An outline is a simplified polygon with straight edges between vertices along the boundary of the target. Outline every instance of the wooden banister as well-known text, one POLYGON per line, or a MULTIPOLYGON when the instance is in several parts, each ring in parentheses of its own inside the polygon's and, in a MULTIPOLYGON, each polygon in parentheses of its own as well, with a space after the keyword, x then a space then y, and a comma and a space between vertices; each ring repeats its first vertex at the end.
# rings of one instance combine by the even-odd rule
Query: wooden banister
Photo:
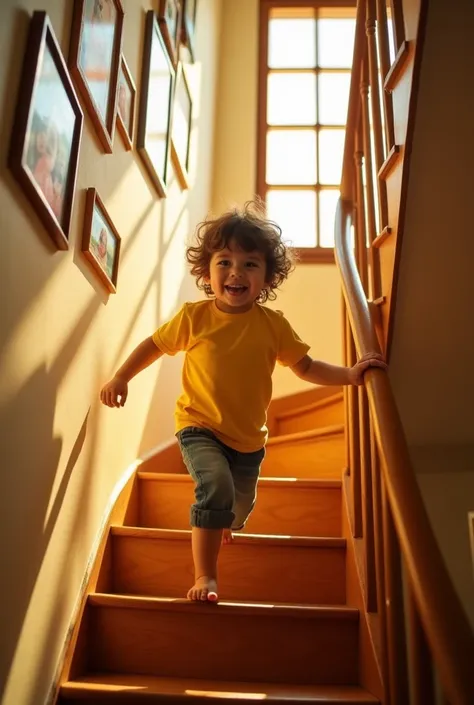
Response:
MULTIPOLYGON (((383 481, 414 600, 427 641, 437 667, 443 689, 452 705, 472 705, 474 701, 474 638, 461 604, 449 576, 431 526, 412 466, 408 449, 387 373, 377 368, 367 370, 365 378, 372 420, 379 453, 383 481)), ((343 195, 353 190, 349 175, 342 185, 342 197, 337 207, 335 229, 335 247, 336 261, 341 275, 343 292, 358 356, 371 352, 381 352, 368 302, 357 269, 351 242, 351 231, 353 203, 343 195)), ((348 139, 352 142, 350 152, 350 169, 347 173, 352 176, 355 127, 358 123, 354 120, 347 128, 348 139)), ((350 95, 352 100, 357 94, 353 85, 359 86, 360 75, 353 78, 350 95)), ((359 111, 350 105, 348 114, 355 117, 359 111)), ((363 56, 363 49, 355 47, 354 55, 363 56)))

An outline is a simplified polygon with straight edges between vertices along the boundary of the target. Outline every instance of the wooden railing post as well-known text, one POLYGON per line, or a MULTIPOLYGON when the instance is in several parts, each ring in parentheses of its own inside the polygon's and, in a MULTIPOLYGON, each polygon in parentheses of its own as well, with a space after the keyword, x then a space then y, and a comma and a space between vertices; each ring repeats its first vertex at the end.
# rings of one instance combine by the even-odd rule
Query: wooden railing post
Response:
MULTIPOLYGON (((380 57, 380 66, 382 82, 382 86, 390 68, 388 28, 386 0, 377 0, 377 32, 380 57)), ((392 98, 391 92, 383 91, 383 101, 385 121, 385 154, 387 154, 395 143, 392 98)))
POLYGON ((367 233, 365 207, 365 200, 363 180, 363 141, 361 120, 359 121, 355 135, 355 164, 357 215, 356 226, 356 260, 364 291, 367 297, 369 292, 368 281, 367 240, 367 233))
POLYGON ((361 464, 363 523, 365 576, 366 584, 365 599, 367 612, 376 612, 377 606, 375 563, 374 527, 373 520, 373 500, 371 471, 372 467, 370 440, 370 423, 367 393, 363 386, 358 388, 359 400, 360 444, 361 464))
MULTIPOLYGON (((347 390, 348 398, 348 412, 350 428, 349 439, 350 472, 352 503, 352 531, 354 538, 361 538, 363 534, 362 509, 362 496, 361 473, 359 426, 358 392, 356 387, 350 385, 347 390)), ((356 361, 356 352, 351 328, 348 316, 346 314, 346 333, 348 366, 353 366, 356 361)))

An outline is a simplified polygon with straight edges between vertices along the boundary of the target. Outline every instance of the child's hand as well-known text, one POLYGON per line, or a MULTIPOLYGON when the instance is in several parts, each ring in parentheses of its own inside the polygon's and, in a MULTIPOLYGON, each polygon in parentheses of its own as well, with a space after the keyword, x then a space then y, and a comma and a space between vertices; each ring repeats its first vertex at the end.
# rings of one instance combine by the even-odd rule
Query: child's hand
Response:
POLYGON ((123 407, 126 401, 128 394, 128 383, 120 377, 115 377, 103 387, 100 393, 100 399, 103 404, 110 407, 123 407))
POLYGON ((368 353, 361 358, 349 371, 349 383, 358 386, 363 384, 363 376, 366 370, 370 367, 378 367, 383 369, 387 369, 387 365, 384 360, 382 355, 375 353, 368 353))

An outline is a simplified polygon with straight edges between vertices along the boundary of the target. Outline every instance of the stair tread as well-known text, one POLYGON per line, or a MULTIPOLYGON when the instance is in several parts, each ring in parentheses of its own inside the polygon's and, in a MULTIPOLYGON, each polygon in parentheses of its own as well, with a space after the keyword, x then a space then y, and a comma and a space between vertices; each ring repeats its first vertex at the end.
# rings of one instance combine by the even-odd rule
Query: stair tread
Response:
MULTIPOLYGON (((232 543, 239 544, 255 545, 258 544, 293 547, 293 546, 313 548, 346 548, 346 539, 338 537, 289 536, 285 535, 254 534, 235 534, 232 543)), ((163 540, 180 540, 191 541, 191 530, 150 528, 142 527, 114 525, 111 528, 112 535, 163 540)))
POLYGON ((282 444, 286 442, 308 440, 319 438, 330 437, 336 435, 340 435, 344 433, 344 424, 337 424, 324 427, 319 427, 309 430, 290 433, 269 437, 267 442, 267 446, 282 444))
MULTIPOLYGON (((343 481, 336 479, 306 478, 282 477, 260 477, 258 481, 260 486, 267 486, 269 487, 290 485, 299 489, 315 489, 319 488, 326 489, 341 489, 343 481)), ((193 483, 191 476, 186 473, 174 473, 138 471, 137 475, 139 479, 147 481, 165 481, 179 483, 193 483)))
POLYGON ((285 420, 289 418, 326 407, 334 404, 343 401, 344 397, 344 392, 339 392, 334 394, 304 405, 283 411, 277 414, 276 417, 278 421, 285 420))
POLYGON ((224 612, 228 614, 250 614, 254 616, 267 616, 270 612, 275 616, 288 616, 309 619, 327 619, 353 621, 359 621, 359 610, 345 605, 317 605, 235 601, 220 601, 216 603, 191 601, 183 598, 167 597, 158 597, 127 595, 119 595, 107 593, 91 593, 88 597, 88 604, 92 606, 98 606, 184 612, 194 613, 197 609, 202 613, 224 612))
POLYGON ((203 697, 207 703, 216 700, 228 702, 234 700, 241 702, 248 699, 254 701, 263 700, 270 702, 292 700, 341 704, 363 703, 365 705, 380 703, 377 699, 359 686, 298 685, 254 682, 239 682, 173 678, 140 675, 106 673, 83 676, 77 680, 66 682, 61 687, 62 694, 79 694, 83 696, 88 692, 92 695, 102 693, 121 692, 126 691, 144 699, 154 695, 173 696, 187 696, 191 700, 203 697))

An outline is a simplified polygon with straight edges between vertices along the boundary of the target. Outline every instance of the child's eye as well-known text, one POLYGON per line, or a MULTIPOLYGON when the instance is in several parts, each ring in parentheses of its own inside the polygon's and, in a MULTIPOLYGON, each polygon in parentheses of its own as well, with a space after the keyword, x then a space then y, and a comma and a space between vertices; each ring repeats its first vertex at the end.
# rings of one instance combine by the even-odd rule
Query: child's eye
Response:
POLYGON ((230 263, 230 261, 225 259, 218 261, 218 266, 228 266, 230 263))
POLYGON ((249 267, 258 267, 259 265, 255 262, 248 262, 245 264, 249 267))

